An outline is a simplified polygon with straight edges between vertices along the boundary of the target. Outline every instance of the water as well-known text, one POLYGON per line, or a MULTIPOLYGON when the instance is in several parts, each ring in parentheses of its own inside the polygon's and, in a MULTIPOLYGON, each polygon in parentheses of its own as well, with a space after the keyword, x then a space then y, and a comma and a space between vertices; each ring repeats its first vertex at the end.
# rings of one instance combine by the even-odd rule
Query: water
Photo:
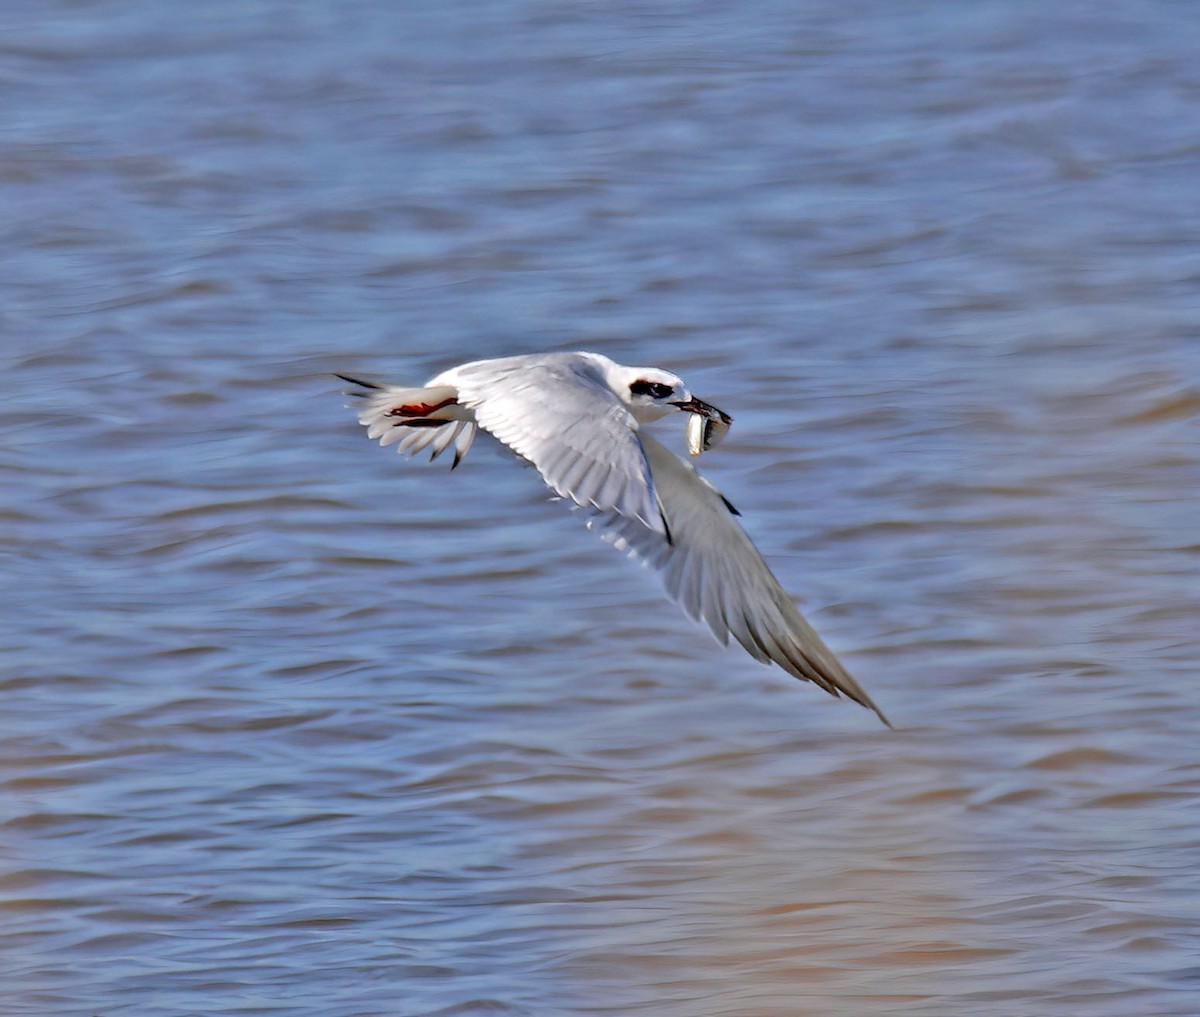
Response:
POLYGON ((938 1015, 1192 1015, 1200 1010, 1196 667, 1200 380, 1196 14, 1178 3, 723 5, 216 3, 13 3, 4 13, 3 216, 3 763, 3 1012, 16 1015, 371 1014, 938 1015), (786 584, 899 728, 712 644, 640 574, 547 500, 534 476, 479 445, 454 475, 372 448, 352 422, 329 371, 417 380, 468 357, 577 347, 672 369, 737 420, 727 443, 703 459, 786 584))

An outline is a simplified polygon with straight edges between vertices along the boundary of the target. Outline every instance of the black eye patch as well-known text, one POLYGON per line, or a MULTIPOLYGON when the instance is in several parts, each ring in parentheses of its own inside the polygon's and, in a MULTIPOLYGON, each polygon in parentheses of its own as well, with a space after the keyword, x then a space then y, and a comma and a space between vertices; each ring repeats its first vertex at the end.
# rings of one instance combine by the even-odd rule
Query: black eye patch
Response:
POLYGON ((645 395, 655 399, 665 398, 673 393, 672 386, 662 383, 643 380, 636 380, 629 385, 632 396, 645 395))

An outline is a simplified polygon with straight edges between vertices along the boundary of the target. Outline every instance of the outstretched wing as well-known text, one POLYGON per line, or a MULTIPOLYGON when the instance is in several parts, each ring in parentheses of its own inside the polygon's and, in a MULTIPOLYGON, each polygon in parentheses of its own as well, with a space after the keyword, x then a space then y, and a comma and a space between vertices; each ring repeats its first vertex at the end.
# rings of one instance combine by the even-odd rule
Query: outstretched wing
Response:
POLYGON ((574 354, 507 358, 464 365, 433 380, 455 385, 460 404, 473 410, 478 425, 532 464, 554 492, 583 506, 637 521, 642 527, 668 541, 668 532, 654 492, 650 469, 637 434, 638 425, 624 404, 610 390, 593 363, 574 354))
POLYGON ((731 635, 758 661, 775 663, 793 676, 813 682, 834 696, 843 695, 873 710, 890 727, 889 721, 802 616, 735 518, 735 509, 692 466, 643 433, 641 440, 671 540, 633 520, 609 514, 597 518, 603 536, 612 544, 660 570, 668 593, 694 618, 705 622, 723 645, 731 635))

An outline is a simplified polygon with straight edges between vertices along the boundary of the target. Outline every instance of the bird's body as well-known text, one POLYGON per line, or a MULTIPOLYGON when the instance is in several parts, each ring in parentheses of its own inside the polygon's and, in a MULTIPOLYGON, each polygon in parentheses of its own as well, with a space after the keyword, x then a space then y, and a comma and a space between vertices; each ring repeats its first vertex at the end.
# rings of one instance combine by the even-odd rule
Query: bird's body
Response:
POLYGON ((410 454, 429 448, 434 458, 453 444, 456 467, 482 428, 535 467, 553 492, 590 512, 589 524, 613 545, 659 570, 669 593, 694 618, 703 620, 724 645, 731 635, 757 660, 775 663, 797 678, 812 681, 833 695, 845 695, 887 719, 800 614, 735 518, 737 511, 694 467, 646 434, 642 426, 675 412, 694 413, 726 429, 731 418, 691 395, 680 378, 660 369, 624 367, 599 354, 581 352, 526 355, 472 362, 444 371, 419 388, 384 386, 340 376, 365 390, 359 419, 370 436, 410 454))

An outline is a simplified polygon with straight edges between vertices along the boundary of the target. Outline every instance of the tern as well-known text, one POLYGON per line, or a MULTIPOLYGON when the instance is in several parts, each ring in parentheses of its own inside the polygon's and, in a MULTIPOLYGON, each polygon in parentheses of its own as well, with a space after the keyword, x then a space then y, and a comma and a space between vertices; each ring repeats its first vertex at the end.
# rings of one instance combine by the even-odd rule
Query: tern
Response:
POLYGON ((710 425, 722 435, 732 418, 693 395, 679 376, 657 368, 625 367, 596 352, 523 355, 475 361, 442 372, 420 387, 400 387, 336 375, 359 388, 359 419, 370 437, 410 455, 430 448, 432 460, 453 445, 453 468, 460 463, 481 428, 534 467, 552 492, 588 513, 588 524, 618 549, 658 570, 668 593, 694 620, 702 620, 724 646, 731 636, 757 661, 775 664, 797 679, 810 681, 835 697, 842 695, 874 711, 887 726, 892 725, 801 614, 735 518, 741 513, 689 463, 646 434, 644 426, 674 413, 692 414, 704 437, 691 441, 693 454, 710 447, 710 425))

